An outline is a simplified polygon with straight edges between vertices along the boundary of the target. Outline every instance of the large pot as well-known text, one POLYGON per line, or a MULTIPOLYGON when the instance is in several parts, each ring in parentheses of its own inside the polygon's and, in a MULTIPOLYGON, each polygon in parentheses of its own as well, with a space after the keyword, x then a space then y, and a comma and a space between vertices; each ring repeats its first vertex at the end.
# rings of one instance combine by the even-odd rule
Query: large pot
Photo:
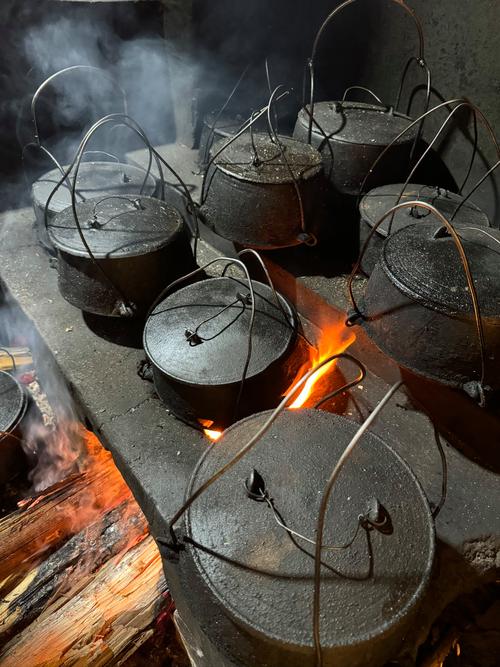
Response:
POLYGON ((205 423, 217 427, 225 427, 237 418, 277 404, 296 376, 305 360, 303 347, 297 339, 298 318, 290 305, 281 295, 279 307, 272 289, 266 285, 252 280, 255 297, 255 317, 251 337, 251 352, 248 368, 244 373, 249 347, 249 330, 252 308, 251 296, 248 284, 230 277, 208 279, 183 288, 168 296, 156 306, 147 321, 144 333, 144 348, 153 368, 154 383, 157 393, 179 417, 193 424, 205 423))
POLYGON ((76 204, 75 208, 81 230, 79 233, 72 206, 57 214, 48 226, 50 239, 57 251, 60 292, 67 301, 83 311, 99 315, 114 317, 144 315, 156 297, 165 286, 194 266, 187 229, 180 213, 174 208, 161 201, 150 197, 126 196, 111 196, 76 204))
POLYGON ((483 404, 489 391, 500 391, 500 267, 499 254, 500 234, 498 230, 476 226, 456 227, 468 262, 479 309, 479 318, 475 313, 471 290, 454 238, 448 234, 441 221, 432 220, 403 227, 388 237, 383 246, 379 262, 373 270, 357 313, 353 313, 351 320, 359 322, 379 348, 403 367, 425 377, 462 389, 483 404), (479 328, 485 343, 480 342, 479 328))
MULTIPOLYGON (((111 195, 134 195, 155 196, 157 192, 157 183, 154 177, 143 169, 130 164, 124 164, 117 162, 94 161, 84 163, 80 166, 77 182, 77 201, 83 201, 105 197, 111 195)), ((36 230, 39 241, 49 251, 54 252, 54 247, 48 236, 45 220, 45 210, 50 194, 61 179, 61 172, 57 169, 53 169, 40 177, 32 186, 32 198, 36 220, 36 230)), ((51 199, 47 211, 48 221, 71 205, 71 192, 68 183, 63 183, 51 199)))
MULTIPOLYGON (((314 102, 315 85, 315 62, 319 44, 324 33, 335 17, 356 0, 346 0, 328 15, 316 35, 309 61, 310 81, 310 101, 299 113, 293 137, 310 144, 320 150, 325 164, 325 172, 332 182, 337 192, 342 195, 357 195, 369 170, 381 152, 403 132, 411 122, 411 118, 395 109, 392 105, 384 105, 372 91, 360 86, 350 86, 341 101, 314 102), (375 104, 346 101, 348 90, 359 89, 375 99, 375 104)), ((387 154, 383 164, 370 179, 370 187, 398 181, 402 172, 408 171, 412 149, 416 144, 420 131, 416 125, 395 142, 387 154)), ((412 58, 428 73, 428 96, 430 92, 430 74, 424 59, 424 41, 421 23, 411 8, 402 0, 391 0, 413 18, 418 33, 419 41, 419 58, 412 58)))
POLYGON ((247 133, 241 136, 225 147, 224 140, 213 147, 213 157, 205 178, 203 202, 201 212, 208 226, 218 235, 244 246, 267 249, 297 245, 301 243, 315 243, 317 235, 326 222, 327 208, 326 204, 328 185, 324 176, 321 156, 316 149, 293 139, 281 136, 273 141, 267 134, 257 133, 252 136, 247 133))
MULTIPOLYGON (((317 665, 312 630, 315 531, 322 492, 334 466, 360 426, 353 421, 326 412, 309 409, 283 412, 252 449, 192 503, 177 533, 186 546, 178 555, 186 599, 204 632, 219 647, 230 663, 244 667, 313 667, 317 665), (254 485, 258 473, 275 509, 247 494, 254 485), (283 523, 296 533, 288 534, 283 523), (298 532, 314 543, 297 536, 298 532)), ((337 549, 323 550, 320 595, 321 604, 320 629, 322 659, 324 667, 380 667, 396 656, 406 633, 411 627, 426 590, 433 564, 435 542, 433 521, 425 495, 409 466, 379 438, 367 431, 345 465, 333 489, 324 532, 324 545, 348 545, 337 549), (380 529, 366 529, 365 518, 377 506, 380 511, 380 529)), ((232 426, 201 460, 191 479, 188 497, 224 465, 251 439, 270 416, 269 412, 255 415, 232 426)))
MULTIPOLYGON (((361 223, 360 236, 362 243, 366 241, 371 230, 387 211, 400 202, 416 200, 431 204, 448 219, 453 219, 454 226, 472 226, 489 227, 489 220, 487 215, 477 206, 469 200, 462 205, 464 197, 442 188, 410 183, 404 189, 404 184, 396 183, 383 186, 373 189, 362 198, 359 208, 361 223)), ((384 242, 388 235, 431 215, 430 211, 417 208, 406 208, 397 210, 394 215, 387 218, 377 227, 364 254, 362 268, 365 273, 370 274, 380 257, 384 242)))

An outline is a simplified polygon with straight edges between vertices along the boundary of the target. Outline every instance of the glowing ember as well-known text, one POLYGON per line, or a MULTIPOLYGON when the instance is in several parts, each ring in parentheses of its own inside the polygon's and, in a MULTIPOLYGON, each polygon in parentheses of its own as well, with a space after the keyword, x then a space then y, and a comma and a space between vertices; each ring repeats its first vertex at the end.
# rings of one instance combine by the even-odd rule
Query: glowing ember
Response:
MULTIPOLYGON (((344 352, 355 341, 355 334, 341 323, 328 327, 322 330, 320 339, 317 342, 317 348, 310 348, 310 360, 300 371, 292 386, 294 385, 313 367, 330 356, 344 352)), ((321 368, 313 375, 309 378, 297 396, 289 406, 290 409, 298 409, 304 407, 311 397, 316 395, 318 401, 326 392, 321 390, 323 383, 320 382, 323 377, 330 373, 336 362, 335 360, 321 368)), ((315 403, 311 401, 312 406, 315 403)))
POLYGON ((217 430, 205 429, 204 428, 204 433, 207 437, 208 438, 213 441, 217 441, 222 435, 222 431, 217 430))

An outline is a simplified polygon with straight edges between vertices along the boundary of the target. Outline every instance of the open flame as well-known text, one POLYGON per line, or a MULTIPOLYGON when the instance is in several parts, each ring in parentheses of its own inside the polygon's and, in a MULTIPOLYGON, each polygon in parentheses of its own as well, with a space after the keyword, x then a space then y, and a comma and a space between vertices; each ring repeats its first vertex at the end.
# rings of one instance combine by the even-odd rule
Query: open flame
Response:
MULTIPOLYGON (((330 356, 344 352, 355 341, 355 336, 351 329, 347 328, 342 322, 323 328, 316 348, 309 348, 310 359, 300 370, 292 385, 293 386, 313 367, 330 356)), ((297 409, 305 407, 308 402, 312 405, 319 400, 325 394, 324 385, 320 380, 329 374, 336 363, 335 360, 321 368, 308 379, 302 389, 289 406, 290 409, 297 409), (316 401, 309 401, 315 396, 316 401)))
POLYGON ((222 431, 209 429, 204 429, 204 433, 207 438, 213 441, 217 441, 222 435, 222 431))

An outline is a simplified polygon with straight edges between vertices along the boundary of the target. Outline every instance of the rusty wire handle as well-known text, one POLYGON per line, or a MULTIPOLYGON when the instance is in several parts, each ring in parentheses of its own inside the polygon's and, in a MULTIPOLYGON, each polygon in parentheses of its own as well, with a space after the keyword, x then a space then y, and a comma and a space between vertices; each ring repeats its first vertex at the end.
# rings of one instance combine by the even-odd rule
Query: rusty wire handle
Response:
MULTIPOLYGON (((36 111, 37 101, 43 91, 48 85, 61 76, 70 72, 85 70, 100 73, 103 77, 108 79, 119 90, 122 97, 124 115, 128 115, 128 110, 126 96, 124 89, 118 83, 114 77, 101 68, 89 65, 74 65, 62 69, 49 76, 37 89, 34 94, 31 103, 31 111, 34 133, 34 142, 39 146, 43 146, 40 137, 36 111)), ((51 155, 56 164, 57 160, 51 155)))
POLYGON ((313 605, 313 637, 316 659, 316 667, 323 667, 321 640, 321 616, 320 612, 321 598, 321 555, 323 544, 324 527, 328 506, 332 491, 340 473, 359 442, 383 409, 402 385, 403 381, 398 381, 389 390, 359 428, 343 452, 333 470, 326 485, 321 499, 317 522, 316 539, 314 559, 314 582, 313 605))
POLYGON ((362 91, 367 93, 375 99, 379 104, 383 106, 382 100, 370 89, 366 87, 357 85, 353 85, 348 87, 344 92, 341 102, 345 102, 348 93, 354 90, 362 91))
MULTIPOLYGON (((487 131, 491 141, 495 148, 499 158, 500 156, 500 146, 492 126, 482 111, 475 104, 464 98, 457 98, 440 103, 422 114, 397 135, 380 153, 374 161, 364 178, 360 186, 358 194, 358 206, 368 180, 380 162, 392 147, 394 145, 415 126, 426 118, 442 108, 452 105, 456 105, 450 112, 442 125, 437 132, 432 141, 412 169, 403 186, 396 203, 399 203, 410 180, 422 162, 429 153, 439 136, 458 109, 464 107, 468 107, 473 111, 475 122, 479 119, 487 131)), ((476 154, 476 149, 474 144, 473 156, 476 154)), ((389 232, 392 225, 392 219, 389 228, 389 232)))
MULTIPOLYGON (((225 464, 191 494, 171 519, 169 523, 169 530, 173 545, 178 545, 178 539, 175 533, 174 526, 194 502, 211 486, 223 476, 241 460, 260 440, 270 428, 276 419, 286 407, 289 402, 315 373, 327 364, 331 364, 334 360, 342 358, 352 359, 351 355, 344 353, 338 353, 330 356, 320 362, 307 372, 286 394, 278 406, 274 409, 269 417, 264 423, 243 447, 238 451, 236 455, 225 464)), ((199 463, 202 463, 209 450, 208 448, 199 463)))
MULTIPOLYGON (((320 27, 315 37, 313 44, 312 52, 308 62, 310 82, 310 116, 308 132, 308 143, 311 143, 312 137, 312 118, 314 114, 315 73, 314 66, 315 61, 319 44, 326 29, 338 13, 358 0, 346 0, 331 12, 324 21, 320 27)), ((416 27, 418 33, 419 47, 418 58, 424 61, 424 36, 422 24, 416 13, 408 6, 404 0, 389 0, 393 3, 399 6, 410 15, 416 27)))
MULTIPOLYGON (((399 108, 404 84, 409 70, 412 64, 414 63, 424 70, 426 77, 426 95, 425 99, 424 112, 428 111, 430 104, 432 85, 432 75, 429 67, 424 59, 411 56, 408 60, 404 69, 394 107, 397 111, 399 108)), ((412 148, 410 155, 410 160, 412 159, 415 151, 422 136, 425 118, 423 118, 419 126, 412 148)), ((411 110, 411 100, 407 108, 406 115, 409 115, 411 110)))
POLYGON ((367 248, 377 228, 391 215, 401 209, 417 207, 429 211, 440 221, 452 237, 459 254, 466 278, 474 313, 480 351, 481 363, 481 372, 480 389, 484 389, 487 362, 485 338, 481 313, 475 285, 467 255, 461 240, 454 227, 439 210, 432 205, 421 201, 416 200, 398 204, 390 209, 375 223, 362 247, 359 257, 349 277, 348 284, 349 296, 353 309, 346 322, 346 326, 353 326, 357 320, 365 318, 355 299, 353 288, 353 280, 360 267, 367 248))

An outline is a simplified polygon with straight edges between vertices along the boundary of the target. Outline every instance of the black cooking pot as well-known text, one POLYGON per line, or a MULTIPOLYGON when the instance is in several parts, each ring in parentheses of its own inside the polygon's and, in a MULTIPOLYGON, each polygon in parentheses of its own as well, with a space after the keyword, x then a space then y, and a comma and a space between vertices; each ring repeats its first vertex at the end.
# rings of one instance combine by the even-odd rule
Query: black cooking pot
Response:
MULTIPOLYGON (((359 208, 361 223, 360 237, 363 244, 376 223, 387 211, 400 202, 415 200, 421 201, 431 204, 448 219, 452 219, 455 226, 470 226, 489 227, 489 220, 487 215, 471 201, 467 201, 461 206, 465 198, 442 188, 409 183, 405 188, 403 183, 396 183, 379 187, 372 190, 362 198, 359 208)), ((387 217, 382 224, 377 227, 364 254, 362 267, 363 271, 369 275, 380 258, 383 244, 388 235, 431 215, 431 211, 418 208, 405 208, 399 210, 392 216, 387 217)))
POLYGON ((122 195, 105 197, 76 204, 75 209, 80 227, 79 231, 72 206, 54 216, 48 227, 50 239, 57 251, 60 292, 65 299, 81 310, 99 315, 115 317, 145 314, 155 298, 165 286, 195 265, 184 220, 177 210, 163 202, 150 197, 122 195))
POLYGON ((324 176, 321 156, 315 149, 291 138, 281 136, 271 139, 266 133, 242 134, 227 146, 224 140, 213 147, 213 158, 206 174, 201 212, 207 225, 221 236, 244 246, 267 249, 296 245, 302 243, 315 243, 317 235, 326 222, 327 210, 326 200, 328 185, 324 176))
MULTIPOLYGON (((83 163, 80 168, 77 181, 77 201, 83 201, 113 195, 132 195, 157 196, 157 183, 155 178, 144 170, 133 165, 116 162, 94 161, 83 163)), ((45 209, 49 196, 61 178, 61 172, 57 169, 53 169, 40 177, 32 186, 32 199, 35 212, 37 236, 41 244, 50 251, 54 252, 54 247, 49 237, 45 223, 45 209)), ((52 198, 47 211, 49 221, 57 214, 71 205, 71 192, 68 184, 64 182, 52 198)))
POLYGON ((252 296, 247 283, 230 277, 208 279, 183 288, 168 296, 156 306, 147 321, 144 333, 144 348, 153 368, 154 383, 158 394, 180 418, 194 424, 214 422, 215 428, 225 427, 239 417, 277 404, 307 358, 302 344, 297 339, 297 318, 290 304, 266 285, 252 280, 255 299, 255 317, 251 334, 251 352, 249 357, 249 331, 252 313, 252 296))
MULTIPOLYGON (((314 667, 317 663, 313 640, 312 621, 315 535, 322 492, 334 466, 360 426, 354 422, 326 412, 307 409, 283 412, 250 451, 194 501, 186 513, 184 527, 178 527, 186 547, 177 554, 187 603, 206 634, 221 649, 230 664, 252 667, 314 667), (261 499, 264 489, 270 502, 261 499)), ((406 633, 410 628, 427 587, 433 563, 435 544, 433 521, 425 495, 409 466, 378 437, 366 431, 334 486, 325 524, 320 587, 321 610, 320 621, 321 650, 324 667, 379 667, 395 657, 406 633), (363 529, 365 518, 375 511, 380 529, 363 529)), ((268 412, 249 417, 228 429, 214 447, 208 449, 195 470, 187 493, 188 497, 232 459, 270 417, 268 412)))
POLYGON ((10 374, 0 370, 0 486, 4 485, 26 470, 27 462, 22 446, 23 429, 26 425, 29 400, 22 386, 10 374))
MULTIPOLYGON (((320 40, 326 29, 337 14, 357 0, 346 0, 326 18, 316 36, 309 63, 311 81, 310 102, 299 113, 293 136, 318 148, 323 156, 326 174, 331 180, 337 192, 343 195, 357 195, 367 173, 378 156, 411 122, 411 117, 397 111, 390 105, 385 106, 373 92, 361 86, 353 86, 348 89, 341 101, 314 102, 314 64, 320 40), (346 101, 348 90, 362 90, 374 98, 377 104, 346 101)), ((383 169, 379 169, 370 180, 371 187, 400 180, 401 171, 407 171, 413 149, 421 131, 415 126, 394 143, 384 160, 383 169)), ((401 0, 391 0, 409 14, 415 23, 419 37, 419 57, 413 59, 427 72, 429 95, 430 91, 430 74, 424 59, 424 45, 422 27, 414 12, 401 0)))
POLYGON ((369 279, 363 299, 351 315, 350 323, 359 322, 377 346, 402 366, 418 374, 464 390, 484 405, 488 392, 500 390, 500 231, 475 225, 457 227, 458 240, 449 233, 438 210, 421 202, 405 202, 401 207, 419 206, 431 210, 439 219, 403 227, 389 236, 383 246, 380 258, 369 279))

